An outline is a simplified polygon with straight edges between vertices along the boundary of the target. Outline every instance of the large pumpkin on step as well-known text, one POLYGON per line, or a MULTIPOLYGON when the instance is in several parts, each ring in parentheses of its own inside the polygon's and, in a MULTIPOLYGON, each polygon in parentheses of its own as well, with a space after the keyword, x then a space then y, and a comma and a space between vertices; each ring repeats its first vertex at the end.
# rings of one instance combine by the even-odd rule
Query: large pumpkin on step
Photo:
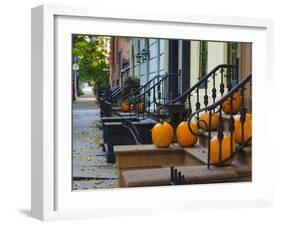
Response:
MULTIPOLYGON (((188 125, 187 121, 182 121, 178 126, 176 130, 176 136, 177 142, 178 142, 180 146, 185 147, 189 147, 194 146, 197 142, 198 138, 196 135, 192 134, 188 126, 188 125)), ((190 124, 192 132, 197 132, 197 126, 193 123, 190 124)))
MULTIPOLYGON (((211 139, 210 148, 210 159, 211 163, 216 164, 218 164, 220 159, 220 152, 219 143, 220 143, 217 136, 215 136, 211 139)), ((231 156, 231 142, 230 136, 226 135, 225 135, 222 141, 221 156, 221 161, 223 161, 227 159, 231 156)), ((223 165, 228 165, 232 162, 228 161, 223 165)))
MULTIPOLYGON (((247 113, 245 118, 244 127, 244 142, 252 136, 252 115, 248 113, 247 113)), ((242 124, 240 120, 240 116, 236 116, 235 118, 235 122, 234 127, 235 125, 234 134, 234 139, 237 143, 242 144, 242 124)), ((250 140, 247 144, 247 145, 251 145, 251 141, 250 140)))
MULTIPOLYGON (((232 104, 232 110, 233 114, 237 114, 240 108, 241 98, 240 99, 240 94, 237 92, 236 91, 233 95, 232 104)), ((231 99, 230 97, 223 103, 222 108, 223 112, 227 114, 230 114, 231 112, 231 99)))
POLYGON ((122 112, 130 112, 131 108, 130 110, 130 105, 127 103, 123 103, 122 102, 121 107, 122 112))
POLYGON ((152 129, 152 138, 153 144, 160 148, 164 148, 169 147, 173 140, 174 132, 173 134, 173 129, 171 125, 169 123, 161 121, 162 122, 157 123, 152 129))
MULTIPOLYGON (((206 113, 202 113, 199 118, 199 128, 205 129, 209 128, 209 112, 204 112, 206 113)), ((219 121, 219 117, 217 113, 212 113, 211 116, 211 130, 216 130, 218 127, 219 121)))
POLYGON ((144 103, 140 102, 142 103, 137 103, 136 105, 136 109, 137 113, 143 113, 144 111, 144 103))

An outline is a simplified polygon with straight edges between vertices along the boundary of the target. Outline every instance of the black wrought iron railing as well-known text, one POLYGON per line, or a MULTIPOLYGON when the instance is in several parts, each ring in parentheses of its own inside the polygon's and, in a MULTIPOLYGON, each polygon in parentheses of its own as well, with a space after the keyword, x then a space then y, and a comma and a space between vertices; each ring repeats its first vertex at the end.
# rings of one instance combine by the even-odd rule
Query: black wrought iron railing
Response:
POLYGON ((176 168, 174 166, 170 166, 170 183, 168 184, 173 185, 182 185, 186 184, 186 178, 184 174, 176 168))
POLYGON ((100 116, 103 117, 111 117, 112 115, 112 104, 107 100, 104 100, 100 101, 100 116))
POLYGON ((117 99, 121 100, 123 95, 124 95, 125 92, 130 92, 132 90, 134 91, 138 89, 139 87, 135 85, 125 84, 121 86, 110 95, 110 101, 112 102, 117 100, 117 99))
POLYGON ((141 140, 140 135, 138 130, 132 122, 133 121, 128 120, 124 118, 122 118, 121 123, 122 121, 122 126, 127 129, 127 130, 131 136, 132 138, 133 143, 137 145, 140 144, 141 144, 141 140))
MULTIPOLYGON (((146 86, 142 90, 142 92, 134 96, 130 96, 130 100, 128 101, 133 109, 131 110, 136 113, 139 118, 144 117, 155 115, 157 108, 165 103, 169 100, 169 97, 173 91, 174 90, 169 90, 169 85, 171 84, 171 80, 173 80, 173 83, 178 83, 179 79, 181 75, 181 71, 177 72, 179 73, 165 74, 165 76, 161 76, 156 78, 146 86)), ((174 94, 174 95, 179 96, 178 92, 174 94)))
POLYGON ((168 75, 166 74, 164 75, 157 75, 153 77, 153 78, 143 85, 142 84, 139 88, 132 92, 127 95, 123 96, 122 98, 122 102, 130 102, 130 98, 134 97, 143 93, 152 86, 158 81, 162 78, 168 75))
POLYGON ((230 90, 234 86, 233 81, 231 77, 235 74, 235 77, 238 78, 238 59, 236 65, 221 64, 217 66, 208 73, 201 77, 202 78, 179 96, 169 101, 158 107, 157 112, 158 115, 173 117, 173 112, 172 108, 178 105, 181 105, 186 118, 194 111, 192 110, 198 111, 202 106, 206 107, 212 103, 215 103, 218 97, 222 97, 225 93, 225 92, 230 90))
POLYGON ((123 95, 133 90, 133 91, 137 90, 139 86, 127 84, 125 84, 121 86, 113 89, 112 90, 106 89, 108 90, 103 90, 103 92, 100 96, 99 98, 100 108, 100 113, 101 117, 111 117, 114 113, 112 110, 114 106, 119 105, 123 95))
POLYGON ((217 101, 210 105, 191 113, 188 119, 188 126, 190 131, 195 135, 201 136, 202 135, 207 134, 208 139, 208 153, 207 164, 209 168, 212 165, 220 166, 223 165, 230 164, 236 154, 246 146, 251 144, 252 137, 251 132, 251 115, 249 114, 251 103, 246 103, 251 97, 251 91, 252 73, 251 73, 233 87, 217 101), (229 111, 227 117, 228 120, 225 120, 224 107, 227 103, 229 107, 229 111), (205 120, 199 119, 202 112, 208 115, 205 120), (193 131, 191 124, 196 123, 197 127, 197 131, 193 131), (213 124, 218 123, 217 128, 212 131, 213 125, 213 124), (238 110, 233 110, 237 104, 238 98, 239 100, 238 110))

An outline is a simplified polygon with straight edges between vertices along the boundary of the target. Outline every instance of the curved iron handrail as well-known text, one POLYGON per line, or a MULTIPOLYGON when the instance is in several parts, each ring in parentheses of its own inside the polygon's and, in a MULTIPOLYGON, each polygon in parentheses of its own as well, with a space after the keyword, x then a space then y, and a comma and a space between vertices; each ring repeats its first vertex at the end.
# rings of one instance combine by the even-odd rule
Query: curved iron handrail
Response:
POLYGON ((121 86, 120 89, 119 89, 115 92, 112 94, 111 95, 111 99, 113 99, 123 91, 127 88, 132 87, 137 87, 135 85, 125 84, 121 86))
POLYGON ((115 93, 119 92, 122 87, 122 86, 116 88, 112 91, 111 96, 117 94, 115 93))
MULTIPOLYGON (((243 105, 244 103, 243 99, 244 97, 244 90, 247 83, 251 82, 252 78, 252 73, 250 73, 235 86, 225 95, 219 100, 212 104, 204 108, 198 110, 193 113, 191 113, 187 121, 190 132, 194 135, 198 136, 208 132, 209 141, 208 150, 208 167, 211 165, 219 165, 223 164, 229 160, 234 158, 235 154, 242 149, 251 141, 252 137, 251 135, 245 142, 244 139, 244 124, 245 120, 246 110, 243 105), (231 121, 230 124, 231 132, 230 130, 231 140, 230 148, 231 150, 231 155, 226 159, 217 163, 210 163, 210 154, 211 124, 211 118, 212 118, 211 114, 219 107, 219 124, 218 133, 219 143, 223 139, 224 135, 224 131, 222 119, 222 106, 230 97, 230 102, 231 110, 230 117, 231 121), (241 113, 240 119, 242 123, 241 130, 242 130, 241 134, 242 144, 235 148, 235 151, 233 151, 233 141, 234 121, 232 109, 232 100, 234 93, 238 92, 240 89, 242 93, 242 103, 240 107, 240 115, 241 113), (191 124, 192 119, 196 116, 198 117, 201 112, 209 112, 209 122, 202 121, 206 124, 204 129, 198 125, 200 121, 198 118, 197 125, 198 128, 196 132, 192 129, 191 124)), ((220 150, 222 148, 220 143, 220 150)))
POLYGON ((123 101, 132 96, 133 96, 138 93, 143 89, 145 90, 145 88, 151 84, 151 83, 157 79, 165 77, 167 74, 163 75, 157 75, 155 76, 145 84, 142 86, 141 86, 136 90, 127 95, 122 98, 123 101))
POLYGON ((222 64, 218 65, 209 72, 204 76, 190 88, 188 89, 178 97, 160 106, 159 109, 160 109, 170 104, 174 104, 179 101, 184 100, 185 100, 186 97, 192 93, 190 92, 192 92, 203 84, 212 76, 220 69, 220 70, 224 68, 228 69, 229 68, 233 68, 237 69, 239 67, 236 65, 235 65, 222 64))
POLYGON ((199 114, 200 112, 205 111, 205 112, 209 110, 213 110, 219 106, 220 106, 236 92, 247 83, 252 79, 252 73, 250 73, 234 87, 225 95, 219 100, 212 104, 204 108, 200 109, 197 111, 191 114, 188 121, 190 125, 190 123, 191 121, 194 116, 199 114))
POLYGON ((145 94, 149 92, 153 89, 158 85, 162 83, 163 81, 167 79, 171 76, 180 76, 180 73, 170 73, 172 74, 168 74, 164 77, 158 81, 153 86, 148 89, 143 93, 136 96, 134 99, 137 100, 141 99, 140 97, 144 96, 145 94))
POLYGON ((177 78, 181 76, 181 71, 180 69, 178 73, 173 73, 167 74, 156 82, 149 86, 144 89, 144 92, 140 94, 133 97, 132 98, 130 102, 131 102, 132 106, 136 107, 136 113, 138 117, 142 116, 143 120, 146 117, 154 117, 157 106, 161 101, 166 101, 169 93, 164 91, 166 82, 167 81, 172 78, 177 78), (143 104, 140 111, 138 111, 136 106, 137 106, 138 103, 143 103, 143 104))
POLYGON ((127 129, 128 129, 128 130, 134 139, 135 144, 141 144, 139 131, 137 129, 134 124, 130 121, 124 118, 121 119, 122 123, 122 126, 127 129))

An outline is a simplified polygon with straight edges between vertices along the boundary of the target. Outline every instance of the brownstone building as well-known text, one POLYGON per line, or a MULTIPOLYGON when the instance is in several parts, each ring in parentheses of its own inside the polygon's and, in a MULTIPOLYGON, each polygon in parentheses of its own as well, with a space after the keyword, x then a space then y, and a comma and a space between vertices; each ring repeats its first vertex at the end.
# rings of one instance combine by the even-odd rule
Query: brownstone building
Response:
POLYGON ((130 63, 129 65, 130 44, 129 39, 117 37, 113 37, 111 38, 110 49, 111 54, 110 59, 110 85, 112 88, 120 86, 123 84, 123 80, 129 75, 130 63))

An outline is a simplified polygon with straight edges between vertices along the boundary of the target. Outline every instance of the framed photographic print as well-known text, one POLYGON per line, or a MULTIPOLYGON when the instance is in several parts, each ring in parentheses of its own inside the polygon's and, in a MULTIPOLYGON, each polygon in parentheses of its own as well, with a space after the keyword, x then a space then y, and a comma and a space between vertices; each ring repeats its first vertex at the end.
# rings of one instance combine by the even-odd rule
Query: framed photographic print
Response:
POLYGON ((267 110, 271 103, 269 86, 273 83, 272 70, 272 36, 273 26, 270 20, 245 18, 219 17, 159 13, 117 12, 110 8, 106 11, 85 8, 45 5, 32 9, 32 216, 43 220, 152 213, 211 208, 244 207, 270 204, 272 200, 272 150, 268 149, 269 139, 263 135, 269 130, 265 123, 268 118, 267 110))

